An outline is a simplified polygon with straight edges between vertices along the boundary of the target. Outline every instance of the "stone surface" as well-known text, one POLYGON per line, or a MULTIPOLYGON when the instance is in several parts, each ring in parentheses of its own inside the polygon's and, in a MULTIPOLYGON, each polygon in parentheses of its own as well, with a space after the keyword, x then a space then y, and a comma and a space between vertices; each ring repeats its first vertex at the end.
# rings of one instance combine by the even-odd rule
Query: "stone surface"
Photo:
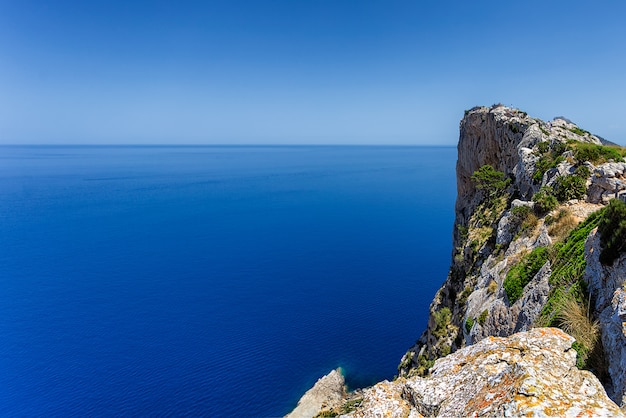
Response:
POLYGON ((623 192, 626 188, 626 162, 610 162, 598 166, 593 170, 588 191, 588 198, 591 203, 606 203, 618 193, 623 192))
POLYGON ((393 382, 383 382, 363 391, 363 400, 358 408, 343 417, 410 417, 433 416, 449 417, 490 416, 560 416, 566 417, 623 416, 618 406, 609 399, 597 378, 587 371, 578 370, 575 365, 576 353, 571 347, 573 338, 555 328, 542 328, 512 335, 508 338, 490 337, 437 361, 427 378, 415 377, 401 378, 393 382))
POLYGON ((299 401, 297 407, 285 417, 288 418, 311 418, 318 414, 322 409, 338 407, 343 403, 346 396, 345 379, 340 369, 336 369, 318 380, 312 388, 305 393, 299 401))
POLYGON ((601 331, 601 336, 612 385, 608 391, 611 398, 621 406, 626 408, 626 291, 624 287, 626 279, 626 254, 621 255, 611 266, 605 266, 600 263, 599 256, 601 249, 599 235, 595 230, 587 240, 585 246, 587 263, 584 278, 588 285, 588 289, 595 302, 595 313, 599 319, 601 331))

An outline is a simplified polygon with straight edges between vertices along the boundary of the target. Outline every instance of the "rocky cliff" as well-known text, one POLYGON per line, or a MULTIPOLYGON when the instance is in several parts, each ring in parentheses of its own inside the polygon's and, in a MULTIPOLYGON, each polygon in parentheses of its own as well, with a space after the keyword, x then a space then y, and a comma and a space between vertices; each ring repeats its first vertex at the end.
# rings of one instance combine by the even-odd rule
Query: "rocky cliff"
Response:
MULTIPOLYGON (((532 118, 524 112, 502 106, 472 108, 466 113, 460 124, 460 137, 458 146, 456 219, 453 238, 454 244, 450 273, 431 304, 429 321, 426 329, 414 347, 407 352, 399 367, 401 375, 426 374, 436 359, 490 336, 506 336, 535 327, 548 325, 566 327, 572 319, 567 317, 569 303, 580 308, 580 314, 587 317, 590 328, 598 318, 601 341, 586 341, 587 346, 581 348, 579 342, 580 365, 591 369, 602 379, 613 398, 623 406, 624 384, 615 370, 625 370, 626 360, 613 355, 618 344, 615 340, 616 331, 623 314, 613 296, 621 287, 625 278, 622 258, 607 266, 597 261, 601 246, 597 238, 594 258, 592 245, 585 246, 586 238, 594 235, 601 216, 589 217, 626 189, 624 149, 602 146, 599 138, 563 118, 547 122, 532 118), (605 355, 609 359, 604 365, 593 361, 605 355), (493 167, 492 171, 483 170, 485 166, 493 167), (613 341, 611 352, 606 348, 613 341)), ((569 330, 583 335, 589 330, 569 330)))
POLYGON ((606 397, 604 389, 619 406, 624 407, 626 400, 626 302, 626 205, 614 197, 626 198, 626 149, 602 145, 601 139, 562 117, 546 123, 516 109, 498 105, 469 109, 461 121, 458 147, 456 216, 453 237, 454 244, 450 272, 431 304, 428 325, 416 344, 402 358, 397 379, 345 397, 343 409, 329 409, 323 413, 356 416, 412 416, 450 415, 534 414, 559 415, 618 414, 617 408, 606 397), (574 338, 555 329, 542 327, 560 327, 574 338))

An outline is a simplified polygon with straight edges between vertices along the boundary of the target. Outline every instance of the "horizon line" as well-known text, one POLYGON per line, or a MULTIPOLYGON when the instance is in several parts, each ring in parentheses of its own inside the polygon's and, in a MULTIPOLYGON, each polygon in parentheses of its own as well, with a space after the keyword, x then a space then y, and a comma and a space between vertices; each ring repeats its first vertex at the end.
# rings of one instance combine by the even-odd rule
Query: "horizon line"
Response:
POLYGON ((363 144, 314 144, 282 144, 278 143, 240 144, 198 144, 188 143, 184 144, 166 143, 145 144, 129 143, 109 144, 91 143, 27 143, 21 144, 17 143, 11 144, 4 144, 0 143, 0 147, 19 147, 23 146, 58 147, 70 147, 74 146, 79 147, 333 147, 337 146, 342 147, 456 147, 456 144, 363 144))

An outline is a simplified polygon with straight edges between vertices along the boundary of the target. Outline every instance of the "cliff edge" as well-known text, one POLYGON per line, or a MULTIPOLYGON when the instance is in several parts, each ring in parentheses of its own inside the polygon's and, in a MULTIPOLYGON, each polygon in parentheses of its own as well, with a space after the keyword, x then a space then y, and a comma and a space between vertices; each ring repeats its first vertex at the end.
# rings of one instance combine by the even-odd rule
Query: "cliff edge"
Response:
POLYGON ((624 245, 616 245, 613 258, 602 263, 597 259, 605 246, 597 229, 600 224, 611 224, 604 236, 606 242, 625 240, 626 220, 622 200, 626 200, 626 149, 619 147, 602 145, 601 139, 562 117, 546 123, 519 110, 495 104, 491 107, 476 107, 466 112, 460 123, 460 136, 458 146, 456 216, 453 237, 454 247, 449 275, 432 302, 427 327, 417 342, 402 359, 399 369, 401 376, 426 375, 436 359, 491 336, 504 337, 537 327, 558 326, 576 337, 579 366, 592 371, 602 381, 611 397, 623 407, 626 390, 622 377, 626 361, 615 341, 626 343, 623 332, 617 329, 617 320, 626 319, 626 308, 614 300, 624 284, 624 245), (610 220, 605 208, 618 207, 610 220), (596 236, 596 246, 584 243, 596 236))
POLYGON ((460 123, 457 168, 457 195, 451 267, 448 276, 431 303, 428 324, 418 341, 401 359, 398 378, 346 396, 341 407, 321 409, 318 416, 420 416, 528 414, 554 416, 620 415, 626 403, 626 222, 626 149, 609 144, 563 117, 545 122, 517 109, 496 105, 468 109, 460 123))

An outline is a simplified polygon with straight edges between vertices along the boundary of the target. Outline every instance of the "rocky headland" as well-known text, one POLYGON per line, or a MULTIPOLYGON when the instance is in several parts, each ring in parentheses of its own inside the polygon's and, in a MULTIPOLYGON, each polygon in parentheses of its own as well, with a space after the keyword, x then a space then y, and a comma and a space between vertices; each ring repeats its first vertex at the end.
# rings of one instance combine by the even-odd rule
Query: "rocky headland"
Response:
POLYGON ((430 304, 430 318, 419 340, 401 359, 396 380, 349 393, 335 375, 332 393, 313 389, 304 395, 321 394, 314 407, 290 416, 391 416, 395 417, 424 416, 621 416, 626 407, 626 196, 626 149, 611 145, 562 117, 546 123, 517 109, 498 105, 468 109, 461 121, 458 147, 456 212, 450 273, 430 304))

